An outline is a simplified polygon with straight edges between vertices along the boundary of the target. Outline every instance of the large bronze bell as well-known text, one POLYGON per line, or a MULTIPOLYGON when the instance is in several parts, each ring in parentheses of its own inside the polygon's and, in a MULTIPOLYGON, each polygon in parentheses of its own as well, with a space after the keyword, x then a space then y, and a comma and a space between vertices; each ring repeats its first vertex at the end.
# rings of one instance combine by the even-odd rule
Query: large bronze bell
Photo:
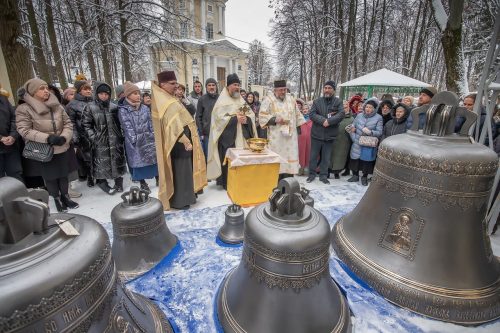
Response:
POLYGON ((224 243, 233 244, 238 244, 243 242, 244 226, 244 212, 240 205, 233 204, 228 207, 225 212, 225 221, 222 227, 219 229, 218 236, 224 243))
POLYGON ((228 273, 220 288, 217 298, 218 318, 225 332, 243 332, 256 333, 285 332, 289 333, 304 332, 350 332, 350 312, 345 299, 329 274, 329 226, 324 216, 313 208, 307 205, 301 194, 298 182, 291 177, 281 180, 267 203, 252 209, 245 222, 243 255, 239 265, 228 273))
POLYGON ((161 310, 153 303, 147 299, 126 289, 121 283, 117 275, 108 236, 102 226, 88 217, 71 214, 54 214, 50 215, 47 204, 31 198, 23 184, 16 179, 5 177, 0 179, 0 332, 150 332, 172 332, 171 327, 161 310))
POLYGON ((171 233, 166 224, 162 203, 156 198, 149 197, 149 192, 142 190, 134 186, 129 191, 122 194, 123 202, 114 207, 111 214, 111 218, 113 226, 113 238, 112 251, 119 274, 122 279, 127 280, 134 278, 146 272, 152 268, 168 254, 177 243, 177 238, 171 233))
POLYGON ((363 279, 388 300, 410 310, 439 320, 464 324, 477 324, 500 318, 500 262, 493 254, 486 230, 486 215, 487 203, 498 166, 498 159, 495 153, 484 146, 473 142, 467 135, 470 126, 474 123, 476 115, 458 106, 458 96, 449 92, 441 92, 433 98, 430 105, 413 110, 414 127, 405 134, 392 136, 383 141, 379 149, 373 180, 365 195, 354 210, 339 221, 332 232, 332 245, 338 255, 354 273, 363 279), (464 117, 466 122, 459 133, 454 134, 455 117, 464 117), (419 115, 425 116, 425 126, 423 130, 417 131, 419 115))

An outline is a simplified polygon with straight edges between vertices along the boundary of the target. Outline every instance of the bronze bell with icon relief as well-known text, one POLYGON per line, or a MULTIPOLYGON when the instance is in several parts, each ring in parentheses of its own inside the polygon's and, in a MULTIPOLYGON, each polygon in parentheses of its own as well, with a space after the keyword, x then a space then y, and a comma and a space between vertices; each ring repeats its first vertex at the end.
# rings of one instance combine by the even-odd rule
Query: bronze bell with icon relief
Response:
POLYGON ((388 137, 380 144, 372 183, 362 199, 353 211, 340 219, 332 230, 332 247, 350 269, 391 302, 420 314, 444 321, 470 325, 491 321, 500 317, 500 262, 493 254, 486 230, 486 216, 488 200, 498 166, 498 157, 494 152, 469 138, 468 132, 478 116, 458 106, 458 96, 449 92, 442 92, 435 95, 429 105, 412 110, 413 126, 407 133, 388 137), (459 132, 454 134, 457 119, 464 124, 459 132), (420 119, 424 125, 423 129, 418 130, 420 119))

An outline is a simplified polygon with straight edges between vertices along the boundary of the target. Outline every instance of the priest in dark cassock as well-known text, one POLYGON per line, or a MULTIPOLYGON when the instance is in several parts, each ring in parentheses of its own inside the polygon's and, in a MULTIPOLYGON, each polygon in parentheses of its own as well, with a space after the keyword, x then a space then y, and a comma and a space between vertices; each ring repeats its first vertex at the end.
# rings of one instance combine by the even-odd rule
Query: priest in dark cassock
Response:
POLYGON ((245 100, 240 96, 240 78, 235 74, 230 74, 227 78, 227 86, 222 91, 213 109, 211 116, 211 124, 208 148, 207 178, 211 180, 217 179, 217 184, 227 190, 227 165, 223 165, 227 149, 232 148, 245 148, 248 146, 246 140, 253 137, 257 137, 254 113, 246 104, 245 100))
POLYGON ((205 160, 194 119, 174 95, 176 89, 178 85, 174 71, 163 71, 157 75, 159 84, 152 82, 152 116, 155 139, 159 173, 159 192, 158 196, 166 211, 171 208, 182 209, 187 209, 196 202, 196 193, 200 191, 207 185, 205 160))

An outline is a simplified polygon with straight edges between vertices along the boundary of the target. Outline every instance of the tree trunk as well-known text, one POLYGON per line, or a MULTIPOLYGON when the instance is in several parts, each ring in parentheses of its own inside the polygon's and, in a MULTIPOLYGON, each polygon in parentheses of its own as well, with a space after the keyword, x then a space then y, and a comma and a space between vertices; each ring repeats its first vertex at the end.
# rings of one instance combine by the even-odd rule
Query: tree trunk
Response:
MULTIPOLYGON (((90 37, 89 28, 86 23, 85 14, 83 10, 82 5, 80 1, 76 1, 76 4, 80 18, 83 34, 86 43, 89 41, 90 37)), ((92 53, 90 49, 91 44, 89 43, 85 46, 86 50, 86 56, 92 79, 97 79, 97 75, 96 66, 94 62, 92 53)))
POLYGON ((31 36, 33 41, 34 53, 36 62, 35 67, 37 70, 39 77, 47 82, 51 82, 51 79, 49 69, 46 58, 43 52, 42 42, 41 42, 39 30, 36 19, 36 16, 32 0, 26 0, 25 3, 27 8, 29 24, 31 32, 31 36))
POLYGON ((127 21, 126 18, 122 12, 128 4, 123 0, 118 0, 118 7, 120 11, 120 33, 121 43, 122 65, 124 70, 125 76, 125 81, 131 81, 132 77, 130 61, 130 56, 129 51, 127 47, 129 45, 128 40, 128 36, 124 33, 126 33, 126 25, 127 21))
POLYGON ((21 26, 21 21, 17 0, 6 0, 0 12, 0 41, 6 64, 9 79, 13 95, 15 96, 15 91, 20 87, 28 80, 32 77, 32 67, 30 63, 30 57, 29 50, 20 41, 23 37, 21 26))
POLYGON ((47 30, 54 59, 56 70, 57 76, 59 80, 60 85, 62 89, 67 89, 67 83, 62 61, 62 59, 57 41, 57 39, 54 25, 52 5, 52 0, 45 0, 45 9, 47 24, 47 30))
POLYGON ((104 9, 101 5, 100 0, 95 0, 95 4, 97 8, 97 22, 99 38, 101 46, 101 54, 103 71, 105 82, 113 88, 113 83, 111 75, 111 68, 109 58, 107 42, 106 29, 104 17, 104 9))
MULTIPOLYGON (((462 17, 464 6, 464 0, 449 0, 448 3, 450 12, 446 27, 442 33, 441 41, 442 45, 446 70, 445 80, 446 84, 446 89, 461 95, 465 93, 467 89, 464 85, 463 60, 462 47, 462 17)), ((435 7, 433 5, 434 14, 437 22, 435 7)))
POLYGON ((421 54, 425 47, 424 43, 426 39, 425 37, 428 32, 429 25, 428 14, 428 6, 426 1, 423 5, 422 23, 420 28, 414 55, 413 60, 409 63, 411 67, 410 76, 414 78, 416 71, 417 67, 420 62, 421 54))

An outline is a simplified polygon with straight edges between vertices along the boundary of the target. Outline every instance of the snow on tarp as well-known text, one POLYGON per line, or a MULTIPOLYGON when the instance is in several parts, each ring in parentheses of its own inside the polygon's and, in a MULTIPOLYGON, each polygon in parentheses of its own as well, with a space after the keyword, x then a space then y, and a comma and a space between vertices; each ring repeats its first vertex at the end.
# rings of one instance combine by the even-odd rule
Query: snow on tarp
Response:
POLYGON ((362 86, 384 86, 407 87, 427 87, 431 86, 430 84, 423 82, 383 68, 374 72, 365 75, 347 82, 340 84, 341 87, 362 86))

